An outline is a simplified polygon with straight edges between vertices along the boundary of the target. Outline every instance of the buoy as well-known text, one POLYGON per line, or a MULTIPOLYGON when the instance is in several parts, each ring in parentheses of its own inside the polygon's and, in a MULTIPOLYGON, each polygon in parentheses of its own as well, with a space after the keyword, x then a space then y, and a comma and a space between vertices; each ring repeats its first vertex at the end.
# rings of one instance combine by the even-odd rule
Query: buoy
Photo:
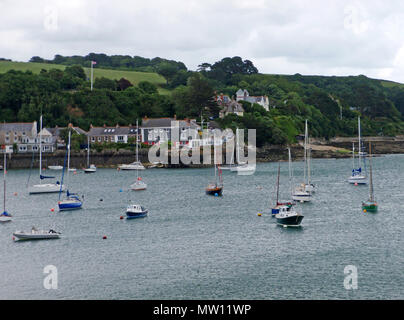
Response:
POLYGON ((366 213, 367 211, 368 210, 364 209, 363 212, 366 213))
POLYGON ((260 213, 258 213, 258 216, 261 217, 263 215, 260 213))
POLYGON ((103 199, 98 200, 101 201, 103 201, 103 199))
POLYGON ((218 195, 218 193, 215 193, 216 198, 218 195))
POLYGON ((355 183, 355 186, 358 186, 358 183, 355 183))
POLYGON ((19 194, 16 192, 15 191, 14 196, 17 196, 19 194))
POLYGON ((54 212, 56 210, 53 208, 51 208, 51 212, 54 212))
POLYGON ((107 235, 106 237, 104 234, 103 239, 107 239, 107 235))
POLYGON ((77 174, 77 170, 76 172, 75 170, 73 174, 77 174))
POLYGON ((121 190, 120 188, 119 192, 123 192, 122 188, 121 190))
POLYGON ((122 216, 120 216, 121 221, 124 217, 122 216))
POLYGON ((15 241, 15 237, 13 235, 12 240, 15 241))

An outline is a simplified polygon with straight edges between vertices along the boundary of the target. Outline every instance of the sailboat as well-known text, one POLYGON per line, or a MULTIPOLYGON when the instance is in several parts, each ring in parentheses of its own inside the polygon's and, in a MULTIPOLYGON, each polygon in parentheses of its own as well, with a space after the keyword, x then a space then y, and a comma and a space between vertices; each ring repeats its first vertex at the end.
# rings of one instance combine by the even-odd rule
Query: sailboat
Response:
POLYGON ((363 154, 362 150, 361 133, 360 117, 358 117, 358 144, 359 148, 358 153, 358 167, 356 170, 355 165, 355 154, 354 143, 353 146, 353 167, 351 177, 348 178, 348 182, 351 184, 367 184, 367 180, 366 171, 363 175, 362 168, 362 158, 363 154))
MULTIPOLYGON (((307 119, 306 121, 305 139, 304 156, 304 182, 295 188, 294 192, 292 194, 292 198, 294 201, 298 201, 303 203, 306 202, 310 202, 312 198, 312 193, 306 190, 306 186, 308 185, 308 181, 306 181, 307 158, 307 149, 306 145, 307 129, 307 119)), ((290 148, 289 151, 290 153, 290 148)))
POLYGON ((97 167, 93 164, 90 165, 90 139, 88 135, 87 152, 87 168, 84 169, 84 172, 87 173, 95 173, 97 168, 95 168, 97 167))
POLYGON ((291 201, 279 201, 279 192, 280 174, 280 161, 278 164, 278 172, 276 190, 276 205, 271 210, 272 215, 274 216, 280 212, 280 208, 284 206, 288 206, 291 207, 295 203, 291 201))
POLYGON ((4 213, 0 214, 0 222, 10 222, 12 219, 12 215, 6 211, 6 186, 7 162, 6 155, 8 151, 8 146, 3 145, 2 148, 4 151, 4 163, 3 182, 3 212, 4 213))
POLYGON ((223 191, 223 183, 222 172, 220 168, 218 169, 216 162, 215 160, 214 166, 215 178, 215 182, 208 185, 205 190, 207 195, 221 196, 223 191), (218 183, 218 179, 219 177, 219 181, 218 183))
POLYGON ((42 116, 41 114, 40 121, 39 146, 39 152, 40 156, 39 160, 39 170, 40 184, 33 185, 28 188, 29 194, 53 193, 60 192, 60 190, 65 191, 65 187, 58 182, 54 183, 49 183, 43 184, 41 180, 54 178, 54 177, 42 175, 42 116))
MULTIPOLYGON (((275 216, 277 224, 282 226, 285 227, 300 227, 302 221, 304 217, 303 215, 295 210, 293 205, 283 205, 278 208, 279 211, 275 216)), ((292 190, 293 182, 291 164, 291 153, 290 148, 288 148, 289 164, 289 174, 290 186, 292 190)))
MULTIPOLYGON (((77 194, 73 193, 70 193, 68 189, 67 191, 67 195, 65 199, 61 200, 60 201, 61 191, 59 194, 59 201, 58 203, 59 211, 64 211, 81 209, 82 207, 83 202, 82 201, 77 194)), ((71 131, 69 130, 68 142, 67 149, 67 159, 68 157, 67 164, 68 162, 67 169, 67 180, 69 183, 69 173, 70 157, 71 135, 71 131)), ((63 167, 62 180, 62 185, 63 183, 63 178, 65 166, 63 167)))
POLYGON ((236 133, 236 141, 235 145, 236 149, 237 165, 230 167, 230 171, 239 173, 237 174, 240 175, 251 175, 255 172, 256 168, 255 162, 254 164, 252 164, 240 161, 240 154, 239 137, 238 139, 239 133, 237 128, 236 133))
MULTIPOLYGON (((315 186, 311 181, 311 149, 310 140, 308 134, 308 124, 306 119, 305 128, 305 147, 307 167, 307 180, 305 183, 304 190, 307 192, 311 193, 311 194, 315 192, 315 186)), ((305 178, 306 176, 306 170, 305 172, 305 178)))
MULTIPOLYGON (((137 178, 135 182, 131 185, 131 189, 135 191, 139 191, 144 190, 147 188, 147 184, 146 183, 142 181, 142 179, 139 175, 139 169, 136 170, 137 176, 137 178)), ((141 164, 138 159, 138 122, 137 120, 137 124, 136 141, 136 163, 141 165, 141 164)), ((144 170, 144 167, 143 168, 144 170)))
POLYGON ((369 198, 366 202, 362 202, 362 210, 365 212, 377 212, 378 208, 378 204, 375 199, 374 194, 373 184, 372 167, 372 159, 371 144, 369 141, 369 198))

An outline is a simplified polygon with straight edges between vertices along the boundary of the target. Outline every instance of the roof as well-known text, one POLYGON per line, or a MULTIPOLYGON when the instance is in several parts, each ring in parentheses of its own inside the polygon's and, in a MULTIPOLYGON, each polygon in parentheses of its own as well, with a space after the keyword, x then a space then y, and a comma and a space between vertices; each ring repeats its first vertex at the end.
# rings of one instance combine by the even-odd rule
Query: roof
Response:
POLYGON ((32 129, 34 125, 36 130, 36 121, 33 122, 27 123, 0 123, 0 131, 10 132, 15 131, 20 132, 27 131, 27 132, 32 130, 32 129))
MULTIPOLYGON (((60 136, 60 132, 63 130, 67 129, 67 127, 56 127, 52 128, 45 128, 54 136, 60 136)), ((75 132, 81 135, 81 134, 86 135, 87 133, 86 131, 78 127, 72 127, 75 132)))
POLYGON ((88 133, 89 136, 103 136, 110 135, 108 136, 123 135, 136 134, 136 128, 134 127, 124 126, 122 127, 92 127, 88 133))
POLYGON ((239 112, 244 112, 244 110, 241 104, 236 101, 232 100, 229 104, 225 105, 224 109, 221 111, 224 112, 232 113, 239 112))
POLYGON ((170 128, 171 126, 171 122, 174 121, 178 121, 179 123, 179 127, 199 128, 199 125, 194 121, 196 120, 178 120, 174 118, 161 118, 149 119, 147 118, 142 120, 142 123, 141 128, 170 128))

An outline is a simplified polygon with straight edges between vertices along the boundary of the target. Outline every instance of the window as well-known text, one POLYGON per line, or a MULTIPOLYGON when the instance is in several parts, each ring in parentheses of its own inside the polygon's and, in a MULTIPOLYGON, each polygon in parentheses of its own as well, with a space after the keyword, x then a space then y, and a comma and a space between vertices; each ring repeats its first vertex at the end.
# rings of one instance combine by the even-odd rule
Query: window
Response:
POLYGON ((118 136, 118 142, 123 142, 124 140, 124 136, 118 136))
POLYGON ((98 142, 101 142, 102 138, 101 140, 101 137, 98 137, 98 142))
POLYGON ((106 135, 104 138, 104 141, 108 141, 108 137, 106 135))
POLYGON ((93 142, 95 142, 95 137, 92 137, 91 140, 93 142))

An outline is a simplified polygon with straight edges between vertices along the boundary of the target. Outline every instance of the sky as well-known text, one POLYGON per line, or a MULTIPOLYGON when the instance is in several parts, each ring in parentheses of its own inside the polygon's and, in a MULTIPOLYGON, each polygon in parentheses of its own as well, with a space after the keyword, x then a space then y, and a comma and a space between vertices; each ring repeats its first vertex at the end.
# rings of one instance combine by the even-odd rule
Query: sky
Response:
POLYGON ((91 52, 109 54, 136 55, 149 58, 160 57, 184 62, 189 69, 194 70, 203 62, 213 63, 225 57, 239 56, 252 61, 261 73, 279 74, 328 75, 346 76, 363 74, 369 77, 404 82, 404 1, 400 0, 255 0, 86 0, 0 0, 0 57, 20 61, 28 61, 33 55, 52 60, 55 54, 68 55, 85 55, 91 52))

